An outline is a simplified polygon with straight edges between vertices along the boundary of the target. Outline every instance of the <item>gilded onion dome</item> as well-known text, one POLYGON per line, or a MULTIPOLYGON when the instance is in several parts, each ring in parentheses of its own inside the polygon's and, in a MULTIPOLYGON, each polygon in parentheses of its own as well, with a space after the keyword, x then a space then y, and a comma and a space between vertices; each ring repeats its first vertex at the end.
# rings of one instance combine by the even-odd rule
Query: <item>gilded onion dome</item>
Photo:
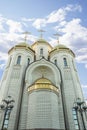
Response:
POLYGON ((35 47, 36 46, 40 44, 45 45, 47 45, 50 49, 51 51, 53 47, 45 40, 41 38, 42 39, 38 39, 35 43, 32 44, 31 48, 34 49, 35 47))
POLYGON ((31 47, 30 45, 25 42, 21 42, 17 44, 8 51, 8 55, 12 50, 16 49, 20 49, 18 48, 23 49, 30 50, 34 52, 34 51, 31 47))
POLYGON ((50 53, 51 54, 56 52, 57 50, 57 52, 60 51, 67 52, 74 56, 75 58, 75 55, 73 51, 69 48, 62 44, 58 44, 58 45, 54 47, 50 53))

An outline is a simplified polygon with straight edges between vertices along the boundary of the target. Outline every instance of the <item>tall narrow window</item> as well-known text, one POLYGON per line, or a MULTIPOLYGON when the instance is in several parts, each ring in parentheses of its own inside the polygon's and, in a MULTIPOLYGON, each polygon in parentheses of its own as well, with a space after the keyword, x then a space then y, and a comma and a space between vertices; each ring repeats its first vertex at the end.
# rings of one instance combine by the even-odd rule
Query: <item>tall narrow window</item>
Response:
POLYGON ((55 65, 57 65, 57 59, 54 60, 55 65))
POLYGON ((30 59, 28 57, 27 65, 31 64, 30 63, 30 59))
POLYGON ((17 64, 19 64, 20 66, 21 60, 21 56, 18 56, 17 60, 17 64))
POLYGON ((9 120, 11 109, 10 108, 8 109, 7 110, 5 114, 5 117, 3 126, 5 130, 7 130, 8 126, 9 120))
POLYGON ((72 112, 74 121, 75 129, 79 130, 77 129, 79 129, 79 125, 77 112, 73 107, 72 112))
POLYGON ((63 58, 64 64, 64 66, 67 66, 67 59, 65 58, 63 58))
POLYGON ((43 56, 43 48, 41 48, 40 51, 40 56, 43 56))

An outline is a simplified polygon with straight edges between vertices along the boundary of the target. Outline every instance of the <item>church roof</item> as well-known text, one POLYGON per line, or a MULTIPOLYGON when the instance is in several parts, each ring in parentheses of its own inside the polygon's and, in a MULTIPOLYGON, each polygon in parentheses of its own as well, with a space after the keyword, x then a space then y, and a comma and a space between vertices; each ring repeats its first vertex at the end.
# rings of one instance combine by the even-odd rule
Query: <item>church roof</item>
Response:
POLYGON ((74 58, 75 56, 75 55, 73 51, 69 48, 62 44, 58 44, 58 45, 54 47, 50 53, 57 51, 67 51, 73 54, 74 58))
POLYGON ((33 42, 32 47, 36 45, 37 44, 41 43, 42 44, 47 44, 52 50, 52 46, 45 40, 41 38, 42 39, 38 39, 34 44, 33 42))
POLYGON ((58 49, 70 49, 68 47, 62 44, 59 44, 53 48, 53 50, 58 49))
POLYGON ((31 47, 30 45, 25 42, 21 42, 17 44, 8 51, 9 54, 14 48, 25 48, 30 50, 34 52, 34 51, 31 47))
POLYGON ((21 42, 16 45, 14 46, 20 46, 21 47, 22 46, 31 48, 30 45, 25 42, 21 42))
POLYGON ((58 44, 57 46, 53 47, 45 40, 41 38, 42 39, 39 39, 30 46, 30 45, 25 42, 21 42, 16 45, 9 50, 8 53, 10 53, 13 49, 18 48, 22 48, 20 49, 24 48, 28 50, 32 50, 30 51, 35 52, 34 50, 34 46, 40 44, 44 44, 48 46, 49 46, 50 50, 50 54, 55 53, 57 50, 57 52, 60 51, 66 51, 70 53, 75 57, 75 55, 73 51, 69 48, 62 44, 58 44))

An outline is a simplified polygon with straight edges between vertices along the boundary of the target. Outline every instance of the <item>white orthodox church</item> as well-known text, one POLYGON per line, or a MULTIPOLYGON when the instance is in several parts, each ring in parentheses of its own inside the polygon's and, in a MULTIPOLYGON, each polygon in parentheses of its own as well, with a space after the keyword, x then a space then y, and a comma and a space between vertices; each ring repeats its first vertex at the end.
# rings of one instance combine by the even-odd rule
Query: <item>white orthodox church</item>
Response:
POLYGON ((59 44, 55 47, 53 47, 46 41, 42 38, 41 38, 31 45, 31 46, 25 42, 23 42, 19 43, 11 48, 8 52, 8 59, 7 64, 4 71, 1 83, 0 91, 0 95, 1 99, 0 104, 1 104, 3 99, 7 99, 5 98, 10 95, 14 100, 15 100, 13 110, 12 108, 11 112, 9 116, 9 109, 7 109, 7 113, 5 113, 6 109, 0 110, 0 130, 79 130, 84 130, 84 124, 86 128, 87 122, 84 112, 83 115, 81 120, 81 117, 80 112, 75 110, 74 108, 75 102, 77 98, 81 98, 81 101, 85 100, 84 99, 80 83, 78 78, 78 74, 76 69, 75 62, 74 60, 75 56, 74 52, 69 48, 61 44, 59 44), (82 120, 83 118, 84 119, 84 123, 83 125, 82 120), (3 125, 3 129, 2 129, 2 125, 3 125))

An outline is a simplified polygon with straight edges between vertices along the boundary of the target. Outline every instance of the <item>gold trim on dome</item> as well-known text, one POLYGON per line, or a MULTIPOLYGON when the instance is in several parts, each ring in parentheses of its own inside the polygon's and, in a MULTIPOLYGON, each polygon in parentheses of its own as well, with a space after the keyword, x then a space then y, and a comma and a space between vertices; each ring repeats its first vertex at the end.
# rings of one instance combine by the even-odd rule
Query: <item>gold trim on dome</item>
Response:
POLYGON ((73 51, 69 48, 64 45, 60 44, 59 45, 55 47, 50 51, 50 55, 55 54, 59 52, 64 52, 64 51, 69 53, 75 57, 75 55, 73 51))
POLYGON ((52 51, 53 48, 48 42, 43 39, 38 39, 36 42, 31 45, 31 49, 32 48, 36 45, 38 45, 38 43, 41 44, 45 44, 49 46, 52 51))
POLYGON ((17 49, 24 49, 28 51, 32 51, 34 53, 36 52, 30 47, 32 46, 28 46, 30 45, 24 42, 22 42, 18 44, 11 48, 8 52, 9 55, 12 51, 13 51, 17 49))
POLYGON ((51 83, 49 80, 43 78, 39 80, 33 85, 28 88, 28 92, 33 92, 31 91, 37 90, 46 89, 51 90, 58 93, 59 91, 60 90, 53 85, 51 83))

